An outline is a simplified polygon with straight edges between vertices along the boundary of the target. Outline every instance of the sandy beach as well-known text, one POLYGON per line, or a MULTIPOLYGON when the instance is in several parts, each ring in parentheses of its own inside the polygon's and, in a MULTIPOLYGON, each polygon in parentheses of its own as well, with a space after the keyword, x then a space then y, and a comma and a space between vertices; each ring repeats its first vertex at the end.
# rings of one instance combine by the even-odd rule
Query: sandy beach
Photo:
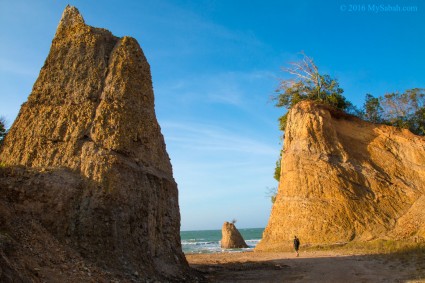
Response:
POLYGON ((389 254, 378 255, 356 254, 345 254, 332 251, 312 251, 308 252, 301 252, 298 258, 293 253, 285 252, 277 253, 255 252, 200 254, 187 254, 186 258, 191 266, 201 272, 211 282, 346 282, 425 282, 425 259, 422 254, 403 255, 389 254))

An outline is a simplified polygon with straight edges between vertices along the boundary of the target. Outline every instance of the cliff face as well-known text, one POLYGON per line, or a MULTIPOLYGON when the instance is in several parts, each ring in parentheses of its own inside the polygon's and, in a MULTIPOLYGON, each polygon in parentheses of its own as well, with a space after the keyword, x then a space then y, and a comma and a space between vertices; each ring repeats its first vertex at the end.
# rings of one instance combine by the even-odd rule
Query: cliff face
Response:
POLYGON ((413 135, 407 130, 401 131, 389 126, 371 124, 311 102, 305 101, 298 104, 290 110, 285 134, 280 181, 276 200, 273 206, 270 218, 262 239, 255 250, 272 250, 285 249, 290 246, 290 241, 296 234, 305 243, 328 243, 369 240, 376 238, 392 238, 425 237, 425 196, 425 138, 413 135))
MULTIPOLYGON (((30 215, 55 238, 76 250, 82 257, 100 267, 136 275, 136 279, 159 278, 181 278, 187 270, 187 263, 182 253, 179 234, 180 222, 177 186, 173 178, 171 165, 154 111, 154 98, 149 64, 136 40, 129 37, 117 38, 108 31, 86 25, 76 8, 68 6, 65 10, 52 43, 51 49, 27 102, 23 104, 19 114, 10 130, 0 154, 0 160, 10 168, 22 165, 33 173, 21 172, 16 180, 16 170, 6 170, 0 183, 2 194, 2 207, 11 215, 30 215)), ((0 223, 13 234, 14 228, 8 217, 0 223)), ((16 266, 23 263, 17 259, 16 266)))
POLYGON ((242 236, 236 227, 233 223, 225 222, 222 227, 222 231, 221 248, 227 249, 238 248, 248 248, 248 246, 244 240, 242 236))

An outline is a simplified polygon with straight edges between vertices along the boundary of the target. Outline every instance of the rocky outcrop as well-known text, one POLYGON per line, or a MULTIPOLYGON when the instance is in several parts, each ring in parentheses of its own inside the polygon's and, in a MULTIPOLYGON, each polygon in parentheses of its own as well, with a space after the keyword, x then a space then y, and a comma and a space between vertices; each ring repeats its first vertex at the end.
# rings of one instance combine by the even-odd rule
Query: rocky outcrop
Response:
MULTIPOLYGON (((85 260, 100 268, 131 276, 133 281, 153 279, 181 280, 187 276, 188 266, 181 249, 180 236, 180 220, 177 186, 173 178, 172 169, 154 109, 154 98, 149 64, 136 40, 130 37, 117 38, 106 30, 86 25, 77 8, 68 6, 65 10, 54 37, 49 54, 30 95, 22 107, 4 142, 0 159, 7 167, 1 182, 2 209, 10 215, 21 215, 20 219, 31 219, 54 238, 74 251, 85 260), (22 177, 16 178, 17 169, 22 177)), ((19 233, 7 217, 2 218, 0 225, 12 233, 11 238, 20 239, 19 233)), ((15 257, 14 267, 24 264, 15 257)), ((9 256, 8 262, 13 262, 13 251, 9 256)))
POLYGON ((234 223, 225 222, 222 227, 222 231, 221 248, 227 249, 238 248, 248 248, 248 246, 244 240, 242 236, 234 224, 234 223))
POLYGON ((425 138, 414 135, 406 130, 400 130, 389 126, 372 124, 312 102, 305 101, 296 105, 289 112, 285 135, 280 179, 277 197, 261 242, 256 247, 256 251, 286 249, 290 247, 293 236, 297 234, 303 243, 328 243, 371 240, 377 238, 390 238, 395 239, 415 237, 425 237, 425 203, 424 199, 425 187, 425 138))

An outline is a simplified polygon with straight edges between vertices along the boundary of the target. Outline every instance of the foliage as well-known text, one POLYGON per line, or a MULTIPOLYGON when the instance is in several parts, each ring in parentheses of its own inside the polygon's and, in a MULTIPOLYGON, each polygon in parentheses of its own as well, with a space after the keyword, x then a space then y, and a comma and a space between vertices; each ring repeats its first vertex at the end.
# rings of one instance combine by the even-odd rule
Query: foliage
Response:
MULTIPOLYGON (((302 53, 303 58, 299 61, 290 63, 290 68, 283 68, 283 71, 289 73, 292 77, 281 81, 277 90, 276 89, 277 95, 272 98, 276 103, 276 107, 282 107, 289 109, 300 101, 307 100, 312 100, 329 105, 335 108, 345 111, 356 111, 355 107, 343 95, 343 90, 339 85, 337 80, 329 75, 320 73, 318 68, 314 63, 313 59, 302 53)), ((284 131, 286 126, 287 114, 286 114, 279 118, 280 129, 284 131)))
POLYGON ((5 137, 7 132, 6 130, 5 119, 2 117, 0 117, 0 146, 1 146, 5 137))
POLYGON ((277 195, 277 191, 278 193, 277 187, 273 187, 271 188, 267 188, 266 196, 269 197, 273 205, 274 201, 275 202, 277 195))
POLYGON ((364 114, 363 118, 366 120, 377 123, 383 123, 397 127, 408 129, 413 133, 419 135, 425 135, 425 89, 417 88, 408 90, 403 93, 396 92, 392 93, 388 93, 381 97, 375 98, 369 94, 366 95, 366 101, 364 105, 364 114))
POLYGON ((279 158, 276 162, 275 170, 274 175, 274 179, 279 182, 280 181, 281 163, 281 158, 279 158))
POLYGON ((280 130, 284 132, 285 130, 286 125, 287 121, 288 113, 287 111, 285 114, 278 118, 279 124, 279 126, 280 130))
POLYGON ((274 174, 274 179, 278 182, 280 181, 281 167, 281 162, 283 151, 282 149, 280 152, 280 155, 277 161, 276 160, 276 164, 274 174))
POLYGON ((381 123, 382 121, 382 116, 383 110, 381 104, 380 106, 379 98, 376 98, 370 94, 366 94, 365 101, 364 105, 363 106, 364 111, 363 116, 364 119, 374 123, 381 123))

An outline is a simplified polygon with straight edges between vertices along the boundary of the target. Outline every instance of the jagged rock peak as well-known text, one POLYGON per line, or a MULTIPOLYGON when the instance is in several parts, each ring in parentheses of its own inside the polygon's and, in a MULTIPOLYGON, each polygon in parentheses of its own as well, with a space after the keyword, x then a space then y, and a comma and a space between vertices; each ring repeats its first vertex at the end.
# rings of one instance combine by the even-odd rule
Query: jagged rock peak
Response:
MULTIPOLYGON (((21 219, 37 222, 50 239, 56 239, 63 249, 75 251, 87 262, 95 263, 99 268, 113 271, 126 282, 134 281, 127 278, 138 274, 137 282, 168 281, 183 281, 189 277, 188 265, 181 250, 178 192, 166 146, 156 116, 150 67, 137 41, 130 37, 117 38, 108 31, 86 25, 75 7, 68 6, 64 12, 45 62, 26 102, 22 106, 0 150, 0 159, 8 168, 0 179, 0 209, 5 208, 0 214, 0 231, 7 231, 17 240, 16 249, 21 248, 26 240, 18 237, 24 234, 36 234, 21 219), (15 168, 24 168, 25 183, 15 177, 15 168), (40 177, 28 172, 50 172, 40 177), (3 215, 17 215, 12 220, 10 216, 3 222, 3 215), (16 222, 20 222, 21 227, 12 226, 16 222)), ((18 252, 7 260, 12 264, 4 267, 0 256, 0 271, 12 266, 21 272, 29 269, 18 252)), ((24 281, 33 281, 26 274, 24 281)), ((42 264, 38 258, 33 258, 34 262, 42 264)), ((69 281, 87 281, 91 279, 69 281)))
POLYGON ((85 24, 85 22, 82 16, 77 8, 73 6, 67 5, 63 13, 60 21, 58 27, 63 28, 72 26, 78 24, 85 24))

